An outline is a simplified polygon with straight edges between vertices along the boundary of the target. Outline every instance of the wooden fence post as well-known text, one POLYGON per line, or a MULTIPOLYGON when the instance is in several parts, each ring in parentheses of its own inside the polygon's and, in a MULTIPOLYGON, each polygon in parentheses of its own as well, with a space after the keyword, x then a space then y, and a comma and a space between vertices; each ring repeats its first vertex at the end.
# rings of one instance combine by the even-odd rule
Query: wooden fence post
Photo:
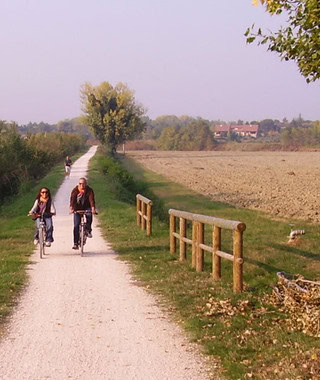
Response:
POLYGON ((191 264, 192 268, 195 268, 196 266, 197 246, 197 242, 198 238, 197 239, 198 231, 198 225, 196 222, 192 221, 192 262, 191 264))
POLYGON ((216 256, 216 251, 221 251, 221 228, 214 225, 213 230, 213 244, 212 265, 212 272, 213 280, 217 281, 221 279, 221 259, 222 258, 217 255, 216 256))
POLYGON ((176 232, 176 218, 174 215, 170 215, 170 253, 173 254, 176 252, 176 239, 174 235, 172 234, 176 232))
POLYGON ((147 236, 151 236, 152 232, 152 202, 149 202, 147 206, 147 236))
POLYGON ((138 194, 136 197, 136 206, 137 216, 136 214, 137 218, 137 226, 140 226, 141 224, 141 214, 140 216, 141 208, 141 201, 138 197, 138 194))
POLYGON ((198 222, 198 238, 197 251, 196 270, 198 272, 203 271, 204 267, 204 250, 199 245, 204 243, 204 223, 198 222))
POLYGON ((186 229, 187 223, 185 218, 180 218, 180 232, 179 230, 180 238, 180 247, 179 245, 180 251, 180 261, 185 261, 186 259, 186 242, 182 240, 182 238, 186 238, 186 229))
POLYGON ((142 201, 142 224, 141 226, 142 230, 146 230, 146 217, 145 219, 146 213, 146 203, 142 201))
POLYGON ((233 242, 233 254, 234 258, 233 265, 233 291, 236 293, 242 292, 243 288, 243 232, 241 231, 234 231, 233 242))

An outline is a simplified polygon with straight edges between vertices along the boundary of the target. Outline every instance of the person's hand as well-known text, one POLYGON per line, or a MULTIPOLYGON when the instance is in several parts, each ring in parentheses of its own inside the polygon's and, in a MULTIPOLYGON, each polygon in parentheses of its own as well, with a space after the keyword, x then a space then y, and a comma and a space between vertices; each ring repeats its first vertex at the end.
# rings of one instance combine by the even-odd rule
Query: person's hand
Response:
POLYGON ((97 214, 96 210, 93 206, 92 209, 92 214, 97 214))
POLYGON ((71 206, 69 209, 69 213, 71 214, 74 213, 74 210, 71 206))

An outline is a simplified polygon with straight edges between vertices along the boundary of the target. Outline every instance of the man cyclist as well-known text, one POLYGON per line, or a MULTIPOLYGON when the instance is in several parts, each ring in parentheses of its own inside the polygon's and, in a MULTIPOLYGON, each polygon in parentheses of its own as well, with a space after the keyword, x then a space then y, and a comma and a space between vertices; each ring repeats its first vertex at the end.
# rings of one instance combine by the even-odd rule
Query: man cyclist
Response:
POLYGON ((74 213, 74 227, 73 234, 74 242, 73 249, 79 249, 79 228, 81 220, 81 215, 75 212, 81 210, 87 211, 86 216, 86 227, 87 237, 92 238, 92 214, 96 214, 94 193, 93 189, 88 186, 86 178, 79 178, 79 184, 72 190, 70 198, 70 213, 74 213))
POLYGON ((68 157, 70 156, 66 156, 65 163, 65 171, 67 176, 69 176, 71 171, 72 160, 68 157))

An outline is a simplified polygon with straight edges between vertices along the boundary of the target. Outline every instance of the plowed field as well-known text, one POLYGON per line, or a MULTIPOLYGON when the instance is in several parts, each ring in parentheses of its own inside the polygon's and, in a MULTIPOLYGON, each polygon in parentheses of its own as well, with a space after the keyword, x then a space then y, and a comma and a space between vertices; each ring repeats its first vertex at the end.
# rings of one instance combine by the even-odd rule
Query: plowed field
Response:
POLYGON ((262 210, 274 216, 306 220, 314 222, 320 222, 320 152, 199 152, 153 151, 130 151, 126 153, 147 168, 166 177, 171 180, 182 184, 217 201, 225 202, 236 206, 262 210))

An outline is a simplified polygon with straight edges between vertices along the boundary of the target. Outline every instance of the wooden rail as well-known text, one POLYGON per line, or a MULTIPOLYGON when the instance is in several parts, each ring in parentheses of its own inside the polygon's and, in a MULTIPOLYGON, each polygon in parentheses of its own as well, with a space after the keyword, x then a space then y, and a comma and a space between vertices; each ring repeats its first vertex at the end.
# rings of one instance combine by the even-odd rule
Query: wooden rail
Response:
POLYGON ((186 212, 178 210, 169 209, 170 225, 170 253, 175 254, 177 247, 177 240, 179 240, 180 256, 180 261, 186 261, 186 248, 189 243, 192 247, 192 266, 198 271, 203 271, 204 265, 204 251, 212 252, 212 278, 216 281, 221 279, 221 258, 229 260, 233 262, 233 290, 235 293, 243 291, 243 233, 246 229, 246 225, 238 221, 227 220, 203 215, 186 212), (228 253, 221 251, 221 229, 233 230, 233 254, 228 253), (204 245, 204 227, 206 223, 212 226, 212 246, 204 245), (192 239, 187 239, 187 220, 192 221, 192 239), (177 218, 179 218, 179 233, 176 232, 177 224, 177 218))
POLYGON ((153 204, 151 200, 145 197, 140 194, 136 194, 136 207, 137 225, 141 227, 142 230, 146 230, 147 232, 147 236, 151 236, 152 232, 152 204, 153 204))

